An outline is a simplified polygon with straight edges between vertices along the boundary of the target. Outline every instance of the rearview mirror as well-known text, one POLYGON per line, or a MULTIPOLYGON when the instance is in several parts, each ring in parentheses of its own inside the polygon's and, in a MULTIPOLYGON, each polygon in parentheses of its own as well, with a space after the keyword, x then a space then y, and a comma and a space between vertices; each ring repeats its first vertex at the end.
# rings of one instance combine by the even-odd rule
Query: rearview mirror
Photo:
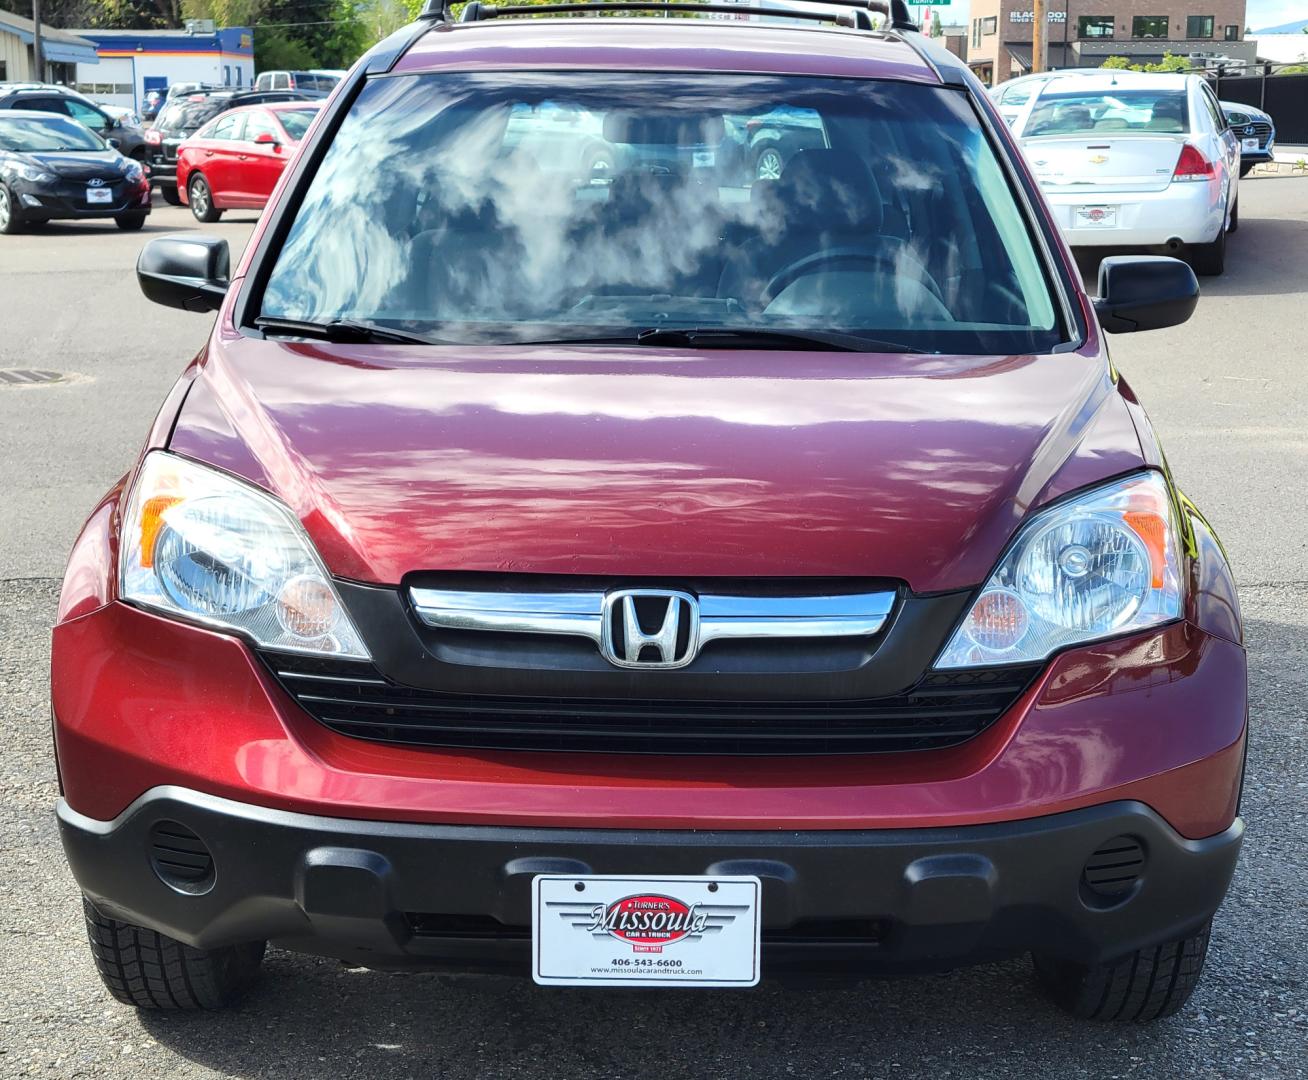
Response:
POLYGON ((150 241, 143 247, 137 263, 138 282, 144 295, 156 303, 195 312, 215 311, 221 306, 229 286, 230 254, 226 239, 205 235, 161 237, 150 241))
POLYGON ((1164 328, 1185 322, 1193 312, 1200 294, 1198 282, 1190 266, 1178 259, 1159 256, 1109 256, 1101 260, 1098 279, 1098 295, 1093 302, 1101 326, 1107 333, 1123 333, 1164 328))

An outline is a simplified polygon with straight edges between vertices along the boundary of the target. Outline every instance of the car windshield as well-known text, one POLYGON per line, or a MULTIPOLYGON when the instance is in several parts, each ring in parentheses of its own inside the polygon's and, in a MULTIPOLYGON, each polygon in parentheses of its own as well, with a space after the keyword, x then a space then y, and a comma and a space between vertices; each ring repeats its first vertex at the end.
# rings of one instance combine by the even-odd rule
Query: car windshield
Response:
POLYGON ((0 149, 23 153, 66 152, 99 152, 108 148, 103 141, 79 124, 53 115, 39 118, 0 116, 0 149))
POLYGON ((1053 135, 1115 133, 1184 133, 1189 131, 1186 90, 1114 90, 1109 91, 1047 94, 1041 96, 1032 111, 1023 133, 1026 137, 1053 135))
POLYGON ((197 130, 210 119, 229 106, 228 96, 203 97, 198 100, 175 101, 167 106, 160 115, 155 126, 162 131, 181 131, 188 132, 197 130))
POLYGON ((688 328, 748 333, 751 348, 768 334, 834 333, 866 342, 871 352, 890 342, 911 349, 963 353, 1044 352, 1061 340, 1050 288, 1008 181, 964 94, 905 83, 781 77, 574 73, 417 75, 373 80, 360 93, 313 178, 264 288, 262 316, 313 322, 365 321, 451 343, 634 341, 643 331, 688 328))
POLYGON ((288 109, 286 110, 277 110, 275 115, 290 138, 297 141, 303 138, 305 132, 316 114, 316 109, 288 109))

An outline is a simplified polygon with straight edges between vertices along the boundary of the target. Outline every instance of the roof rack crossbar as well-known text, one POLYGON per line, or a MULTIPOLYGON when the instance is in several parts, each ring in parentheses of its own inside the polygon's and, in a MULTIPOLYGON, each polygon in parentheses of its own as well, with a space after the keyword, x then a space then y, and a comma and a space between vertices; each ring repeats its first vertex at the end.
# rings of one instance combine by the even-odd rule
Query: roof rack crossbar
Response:
MULTIPOLYGON (((516 4, 498 5, 472 0, 464 8, 463 21, 477 21, 507 15, 521 15, 541 13, 584 12, 591 9, 704 11, 717 13, 770 15, 837 23, 844 26, 858 25, 859 20, 838 18, 816 11, 766 6, 766 0, 759 0, 758 6, 681 0, 584 0, 534 5, 516 4)), ((833 6, 887 15, 890 29, 916 32, 919 28, 912 18, 905 0, 808 0, 816 5, 833 6)), ((427 0, 419 19, 453 22, 452 9, 455 0, 427 0)))
MULTIPOLYGON (((539 4, 492 4, 472 0, 464 10, 464 21, 478 21, 502 17, 557 13, 581 13, 606 10, 625 11, 696 11, 747 15, 752 14, 765 15, 778 13, 782 9, 698 0, 576 0, 572 2, 554 2, 539 4)), ((804 10, 787 11, 783 13, 788 17, 831 23, 852 27, 856 24, 853 15, 804 10)))

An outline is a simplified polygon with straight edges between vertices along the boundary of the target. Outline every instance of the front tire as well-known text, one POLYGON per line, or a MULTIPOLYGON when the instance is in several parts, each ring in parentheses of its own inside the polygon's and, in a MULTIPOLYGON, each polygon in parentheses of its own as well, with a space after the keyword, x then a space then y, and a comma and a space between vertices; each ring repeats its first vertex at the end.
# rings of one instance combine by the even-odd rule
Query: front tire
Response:
POLYGON ((212 192, 207 182, 201 174, 195 173, 188 183, 188 202, 193 215, 197 221, 208 224, 216 222, 222 217, 222 211, 214 207, 212 192))
POLYGON ((127 231, 138 231, 144 226, 147 215, 142 212, 131 212, 118 215, 114 219, 117 226, 120 230, 127 231))
POLYGON ((178 189, 175 184, 166 185, 161 183, 159 187, 160 194, 166 203, 171 206, 178 206, 182 205, 181 197, 178 189))
POLYGON ((1255 163, 1242 163, 1240 166, 1239 175, 1242 179, 1252 171, 1255 166, 1255 163))
POLYGON ((1215 240, 1210 243, 1193 245, 1188 253, 1191 266, 1198 276, 1218 276, 1224 272, 1225 264, 1227 230, 1222 227, 1215 240))
POLYGON ((1088 967, 1050 958, 1034 957, 1036 974, 1046 993, 1060 1008, 1081 1019, 1144 1023, 1173 1015, 1187 1003, 1196 988, 1205 964, 1211 924, 1207 923, 1197 934, 1167 944, 1139 950, 1113 963, 1088 967))
POLYGON ((779 148, 772 145, 766 145, 757 152, 754 161, 754 180, 779 180, 784 169, 785 162, 779 148))
POLYGON ((111 995, 121 1003, 144 1009, 179 1010, 219 1009, 238 999, 257 978, 265 948, 264 941, 209 950, 195 949, 160 933, 107 917, 84 898, 83 904, 90 947, 100 977, 111 995))
POLYGON ((18 211, 14 204, 13 196, 4 185, 0 183, 0 234, 11 235, 22 231, 23 223, 18 211))

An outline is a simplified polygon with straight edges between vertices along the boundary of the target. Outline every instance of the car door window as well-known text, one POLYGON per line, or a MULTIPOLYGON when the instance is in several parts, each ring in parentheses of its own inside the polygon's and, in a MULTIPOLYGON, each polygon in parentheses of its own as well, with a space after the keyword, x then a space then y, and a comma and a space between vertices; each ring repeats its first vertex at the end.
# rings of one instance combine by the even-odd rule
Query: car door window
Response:
POLYGON ((255 142, 260 135, 272 135, 277 142, 282 142, 282 135, 271 118, 267 114, 260 112, 247 114, 243 141, 251 143, 255 142))
POLYGON ((26 97, 19 100, 19 107, 34 111, 58 113, 67 116, 72 115, 68 108, 66 99, 58 97, 26 97))
POLYGON ((208 138, 223 141, 239 141, 243 134, 245 117, 241 114, 229 114, 218 119, 209 130, 208 138))
POLYGON ((1201 91, 1204 103, 1216 129, 1219 134, 1225 131, 1228 126, 1226 118, 1212 92, 1205 86, 1201 91))
POLYGON ((112 127, 112 123, 107 116, 96 109, 75 100, 68 100, 66 104, 69 115, 89 129, 96 131, 104 131, 112 127))

